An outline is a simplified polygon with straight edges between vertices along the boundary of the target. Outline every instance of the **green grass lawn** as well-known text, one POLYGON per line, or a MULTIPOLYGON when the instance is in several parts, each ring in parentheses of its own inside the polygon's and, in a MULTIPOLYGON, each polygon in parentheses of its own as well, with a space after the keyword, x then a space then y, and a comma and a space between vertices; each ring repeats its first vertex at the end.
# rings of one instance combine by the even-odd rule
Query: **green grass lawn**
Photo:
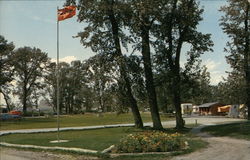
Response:
MULTIPOLYGON (((82 126, 86 126, 103 125, 112 124, 129 123, 133 123, 133 117, 131 113, 123 114, 118 115, 114 113, 106 113, 99 117, 98 118, 97 114, 93 114, 73 115, 69 115, 61 116, 60 119, 60 127, 65 127, 82 126)), ((56 128, 57 126, 57 120, 56 115, 55 117, 47 118, 25 118, 20 121, 1 121, 0 126, 0 130, 7 130, 24 129, 45 128, 56 128)), ((151 118, 150 113, 143 113, 141 114, 143 121, 144 122, 150 122, 151 118)), ((173 119, 163 115, 162 114, 161 119, 163 121, 173 119)))
MULTIPOLYGON (((131 127, 120 127, 116 128, 94 129, 93 130, 71 131, 61 131, 60 134, 60 139, 70 140, 66 143, 51 143, 49 142, 57 139, 57 132, 42 133, 20 134, 12 134, 1 136, 1 142, 4 142, 16 144, 26 144, 33 145, 50 146, 73 147, 89 149, 97 150, 100 151, 108 147, 113 144, 118 143, 120 139, 126 135, 133 133, 143 132, 145 130, 138 129, 131 127)), ((170 133, 174 133, 177 131, 173 129, 168 129, 167 132, 170 133)), ((190 131, 186 129, 181 133, 186 133, 190 131)))
MULTIPOLYGON (((141 130, 129 127, 120 127, 118 128, 109 128, 92 130, 74 131, 64 131, 60 133, 61 140, 62 139, 70 140, 68 141, 70 142, 54 144, 49 142, 52 140, 56 140, 56 132, 48 133, 23 134, 13 134, 2 136, 0 141, 9 143, 18 144, 40 145, 41 146, 50 146, 73 147, 91 149, 101 151, 111 145, 118 143, 120 139, 128 134, 141 132, 144 130, 141 130)), ((191 152, 204 147, 208 144, 200 139, 195 139, 188 134, 189 130, 188 128, 181 133, 186 134, 188 139, 190 147, 189 149, 185 151, 176 152, 171 156, 191 152)), ((154 160, 167 159, 166 155, 144 155, 142 156, 127 156, 119 157, 119 159, 123 160, 137 159, 135 160, 143 159, 154 160)), ((168 129, 166 132, 171 133, 177 132, 173 129, 168 129)))
POLYGON ((250 140, 250 121, 246 122, 236 123, 220 125, 206 127, 201 130, 204 132, 208 132, 213 135, 218 136, 228 136, 232 137, 245 139, 250 140))
POLYGON ((23 134, 12 134, 4 136, 1 136, 1 142, 4 142, 16 144, 29 144, 31 145, 50 146, 73 147, 89 149, 97 150, 100 151, 104 149, 109 147, 111 145, 116 143, 124 136, 133 132, 128 128, 120 127, 120 128, 98 129, 94 130, 72 131, 64 131, 60 132, 60 139, 70 140, 66 143, 51 143, 49 142, 57 139, 57 133, 55 132, 45 133, 23 134))

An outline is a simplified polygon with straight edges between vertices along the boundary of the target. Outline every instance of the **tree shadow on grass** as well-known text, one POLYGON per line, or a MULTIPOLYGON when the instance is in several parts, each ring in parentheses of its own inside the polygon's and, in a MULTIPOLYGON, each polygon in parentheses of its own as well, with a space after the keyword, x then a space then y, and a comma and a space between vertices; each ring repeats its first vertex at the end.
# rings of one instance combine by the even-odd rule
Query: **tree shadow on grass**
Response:
POLYGON ((231 136, 235 137, 242 138, 250 139, 250 123, 249 121, 247 122, 242 122, 229 124, 225 124, 213 126, 206 127, 202 129, 202 132, 208 132, 212 134, 212 135, 219 136, 231 136))
POLYGON ((0 125, 0 129, 6 127, 6 126, 15 125, 30 125, 39 123, 48 124, 46 123, 56 122, 56 119, 50 118, 32 118, 28 119, 24 118, 20 120, 13 120, 1 121, 0 125))
MULTIPOLYGON (((184 127, 182 130, 178 130, 175 128, 169 128, 161 130, 159 130, 169 134, 173 134, 177 132, 178 133, 185 134, 189 133, 192 128, 188 128, 184 127)), ((136 132, 134 133, 138 132, 151 131, 157 131, 152 127, 147 126, 142 129, 140 129, 133 127, 125 129, 124 132, 127 133, 136 132)))

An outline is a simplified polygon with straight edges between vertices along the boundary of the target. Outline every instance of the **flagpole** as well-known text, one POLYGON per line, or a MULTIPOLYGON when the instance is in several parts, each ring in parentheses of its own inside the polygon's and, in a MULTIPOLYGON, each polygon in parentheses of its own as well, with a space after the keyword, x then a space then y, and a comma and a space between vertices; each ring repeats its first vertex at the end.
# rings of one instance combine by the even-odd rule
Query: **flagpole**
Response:
MULTIPOLYGON (((57 74, 56 78, 57 86, 57 140, 59 143, 59 126, 60 128, 59 123, 59 104, 60 106, 59 99, 59 92, 60 94, 59 89, 60 89, 59 84, 59 22, 57 17, 57 59, 56 72, 57 74)), ((57 14, 58 14, 58 10, 59 8, 57 5, 57 14)), ((58 15, 56 16, 58 17, 58 15)))
POLYGON ((60 93, 59 76, 59 21, 69 18, 70 18, 76 14, 76 7, 74 6, 68 6, 66 11, 65 8, 62 13, 61 11, 59 15, 59 8, 57 5, 57 52, 56 69, 56 89, 57 87, 56 95, 56 99, 57 117, 57 141, 51 141, 51 143, 55 143, 66 142, 69 140, 60 140, 59 133, 60 129, 59 116, 60 118, 59 113, 60 115, 59 111, 60 101, 59 103, 60 97, 60 93), (67 13, 66 15, 65 17, 65 13, 67 13), (60 16, 64 14, 64 16, 60 16))

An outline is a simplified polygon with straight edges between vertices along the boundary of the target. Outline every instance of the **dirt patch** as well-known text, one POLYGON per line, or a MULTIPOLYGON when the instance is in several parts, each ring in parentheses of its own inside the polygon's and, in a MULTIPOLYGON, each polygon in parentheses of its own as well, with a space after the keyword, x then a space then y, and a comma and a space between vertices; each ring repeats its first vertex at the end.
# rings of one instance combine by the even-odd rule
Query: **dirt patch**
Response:
POLYGON ((99 158, 87 156, 77 156, 55 153, 42 151, 42 152, 27 151, 14 149, 10 148, 0 147, 0 159, 3 160, 46 160, 44 159, 49 160, 96 160, 99 158))

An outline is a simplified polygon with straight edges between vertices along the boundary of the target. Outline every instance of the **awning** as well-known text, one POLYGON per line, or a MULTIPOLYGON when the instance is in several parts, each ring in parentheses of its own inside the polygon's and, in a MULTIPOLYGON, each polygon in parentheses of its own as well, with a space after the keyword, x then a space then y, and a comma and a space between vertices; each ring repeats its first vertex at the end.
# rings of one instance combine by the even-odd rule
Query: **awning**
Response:
POLYGON ((231 107, 231 105, 227 105, 227 106, 218 107, 218 112, 229 112, 229 111, 231 107))

